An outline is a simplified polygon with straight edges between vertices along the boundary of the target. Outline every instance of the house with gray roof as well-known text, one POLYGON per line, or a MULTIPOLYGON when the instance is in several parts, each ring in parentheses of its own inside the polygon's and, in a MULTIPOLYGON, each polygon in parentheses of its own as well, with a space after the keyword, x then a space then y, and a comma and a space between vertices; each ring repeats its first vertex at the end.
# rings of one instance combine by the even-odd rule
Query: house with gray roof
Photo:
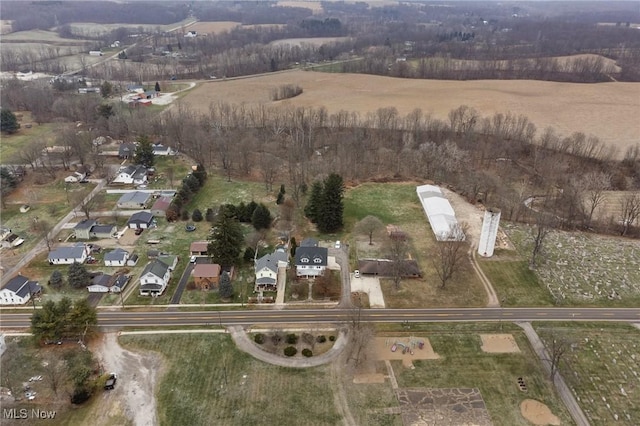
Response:
POLYGON ((134 154, 135 154, 136 146, 134 143, 123 143, 119 145, 118 154, 119 158, 124 159, 133 158, 134 154))
POLYGON ((132 229, 143 229, 150 228, 153 222, 153 214, 149 212, 143 211, 142 212, 138 212, 132 215, 127 223, 127 226, 132 229))
POLYGON ((295 257, 296 275, 299 277, 306 277, 308 278, 323 275, 326 269, 328 261, 328 249, 324 247, 305 247, 301 246, 296 249, 295 257))
POLYGON ((279 249, 271 253, 263 256, 255 261, 255 270, 256 278, 254 288, 255 291, 273 291, 277 290, 279 268, 286 268, 288 265, 288 255, 284 249, 279 249))
POLYGON ((21 305, 27 302, 31 297, 40 293, 42 289, 38 282, 29 280, 28 278, 21 275, 18 275, 11 279, 0 291, 0 305, 21 305))
POLYGON ((104 260, 105 266, 113 266, 120 267, 125 266, 129 257, 129 252, 121 248, 117 248, 107 253, 104 256, 104 260))
POLYGON ((318 247, 319 243, 318 240, 317 240, 313 238, 306 238, 302 240, 300 244, 300 247, 318 247))
POLYGON ((101 239, 104 238, 111 238, 117 231, 116 225, 94 225, 90 230, 90 238, 97 238, 101 239))
POLYGON ((83 243, 77 243, 72 246, 65 246, 59 247, 48 253, 48 260, 51 265, 56 264, 63 264, 84 263, 90 252, 90 248, 83 243))
POLYGON ((106 293, 110 292, 110 290, 114 282, 112 275, 100 273, 93 278, 91 282, 91 285, 87 286, 88 291, 92 293, 106 293))
POLYGON ((114 282, 110 289, 111 293, 121 293, 129 282, 131 278, 131 276, 125 275, 117 275, 114 282))
POLYGON ((149 296, 156 297, 161 295, 165 290, 169 282, 171 273, 168 265, 157 259, 147 264, 140 277, 140 287, 139 291, 141 296, 149 296))
POLYGON ((78 223, 74 228, 74 234, 77 239, 106 238, 110 238, 117 230, 116 225, 99 225, 97 221, 93 219, 85 219, 78 223))
POLYGON ((145 167, 141 165, 128 165, 128 166, 120 168, 117 175, 112 181, 112 183, 129 184, 133 184, 138 185, 143 184, 147 182, 147 171, 145 167))
POLYGON ((117 202, 117 207, 120 209, 146 209, 148 204, 152 197, 150 193, 138 191, 134 191, 123 194, 117 202))

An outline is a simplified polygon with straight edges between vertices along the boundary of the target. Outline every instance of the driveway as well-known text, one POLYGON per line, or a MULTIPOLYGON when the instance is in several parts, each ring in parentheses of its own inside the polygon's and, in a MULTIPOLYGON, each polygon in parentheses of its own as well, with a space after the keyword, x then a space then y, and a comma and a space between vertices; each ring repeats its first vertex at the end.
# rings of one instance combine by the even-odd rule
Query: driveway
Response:
POLYGON ((189 263, 185 269, 181 278, 178 284, 178 286, 172 298, 171 299, 170 304, 179 304, 182 295, 191 274, 195 266, 195 263, 189 263))
POLYGON ((385 308, 384 297, 380 285, 379 277, 362 277, 358 278, 352 278, 351 283, 351 292, 360 292, 368 294, 370 308, 385 308))

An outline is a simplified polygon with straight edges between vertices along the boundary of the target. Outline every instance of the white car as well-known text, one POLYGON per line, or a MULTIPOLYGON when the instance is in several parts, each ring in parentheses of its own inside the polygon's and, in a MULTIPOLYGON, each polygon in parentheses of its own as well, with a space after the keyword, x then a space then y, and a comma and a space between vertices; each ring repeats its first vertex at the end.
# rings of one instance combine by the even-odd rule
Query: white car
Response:
POLYGON ((192 255, 190 258, 190 263, 195 263, 197 258, 195 255, 192 255))
POLYGON ((340 249, 341 247, 341 243, 338 239, 338 241, 336 241, 334 246, 336 249, 340 249))
POLYGON ((359 270, 355 270, 354 273, 354 278, 360 278, 360 272, 359 270))

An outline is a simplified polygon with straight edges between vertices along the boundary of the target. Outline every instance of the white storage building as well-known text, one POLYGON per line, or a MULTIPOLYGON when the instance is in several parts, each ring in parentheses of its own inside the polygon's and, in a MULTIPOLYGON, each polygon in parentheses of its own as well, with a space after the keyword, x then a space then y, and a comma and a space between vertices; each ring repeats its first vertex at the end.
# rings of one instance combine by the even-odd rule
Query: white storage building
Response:
POLYGON ((456 219, 454 210, 442 191, 439 187, 431 185, 421 185, 416 188, 417 194, 434 233, 438 241, 461 241, 466 238, 456 219))

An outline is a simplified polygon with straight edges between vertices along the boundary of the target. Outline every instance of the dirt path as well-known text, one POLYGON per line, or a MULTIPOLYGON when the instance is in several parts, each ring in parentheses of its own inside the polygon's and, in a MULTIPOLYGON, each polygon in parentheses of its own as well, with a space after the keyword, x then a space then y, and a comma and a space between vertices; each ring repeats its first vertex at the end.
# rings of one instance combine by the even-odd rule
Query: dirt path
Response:
POLYGON ((123 417, 130 420, 137 426, 153 426, 158 424, 157 413, 157 407, 155 397, 156 384, 162 373, 163 366, 161 358, 157 355, 136 353, 122 348, 117 341, 117 333, 105 333, 100 341, 94 349, 104 371, 117 373, 118 379, 115 389, 103 394, 104 401, 99 404, 99 410, 92 418, 94 426, 112 424, 113 417, 123 417))

